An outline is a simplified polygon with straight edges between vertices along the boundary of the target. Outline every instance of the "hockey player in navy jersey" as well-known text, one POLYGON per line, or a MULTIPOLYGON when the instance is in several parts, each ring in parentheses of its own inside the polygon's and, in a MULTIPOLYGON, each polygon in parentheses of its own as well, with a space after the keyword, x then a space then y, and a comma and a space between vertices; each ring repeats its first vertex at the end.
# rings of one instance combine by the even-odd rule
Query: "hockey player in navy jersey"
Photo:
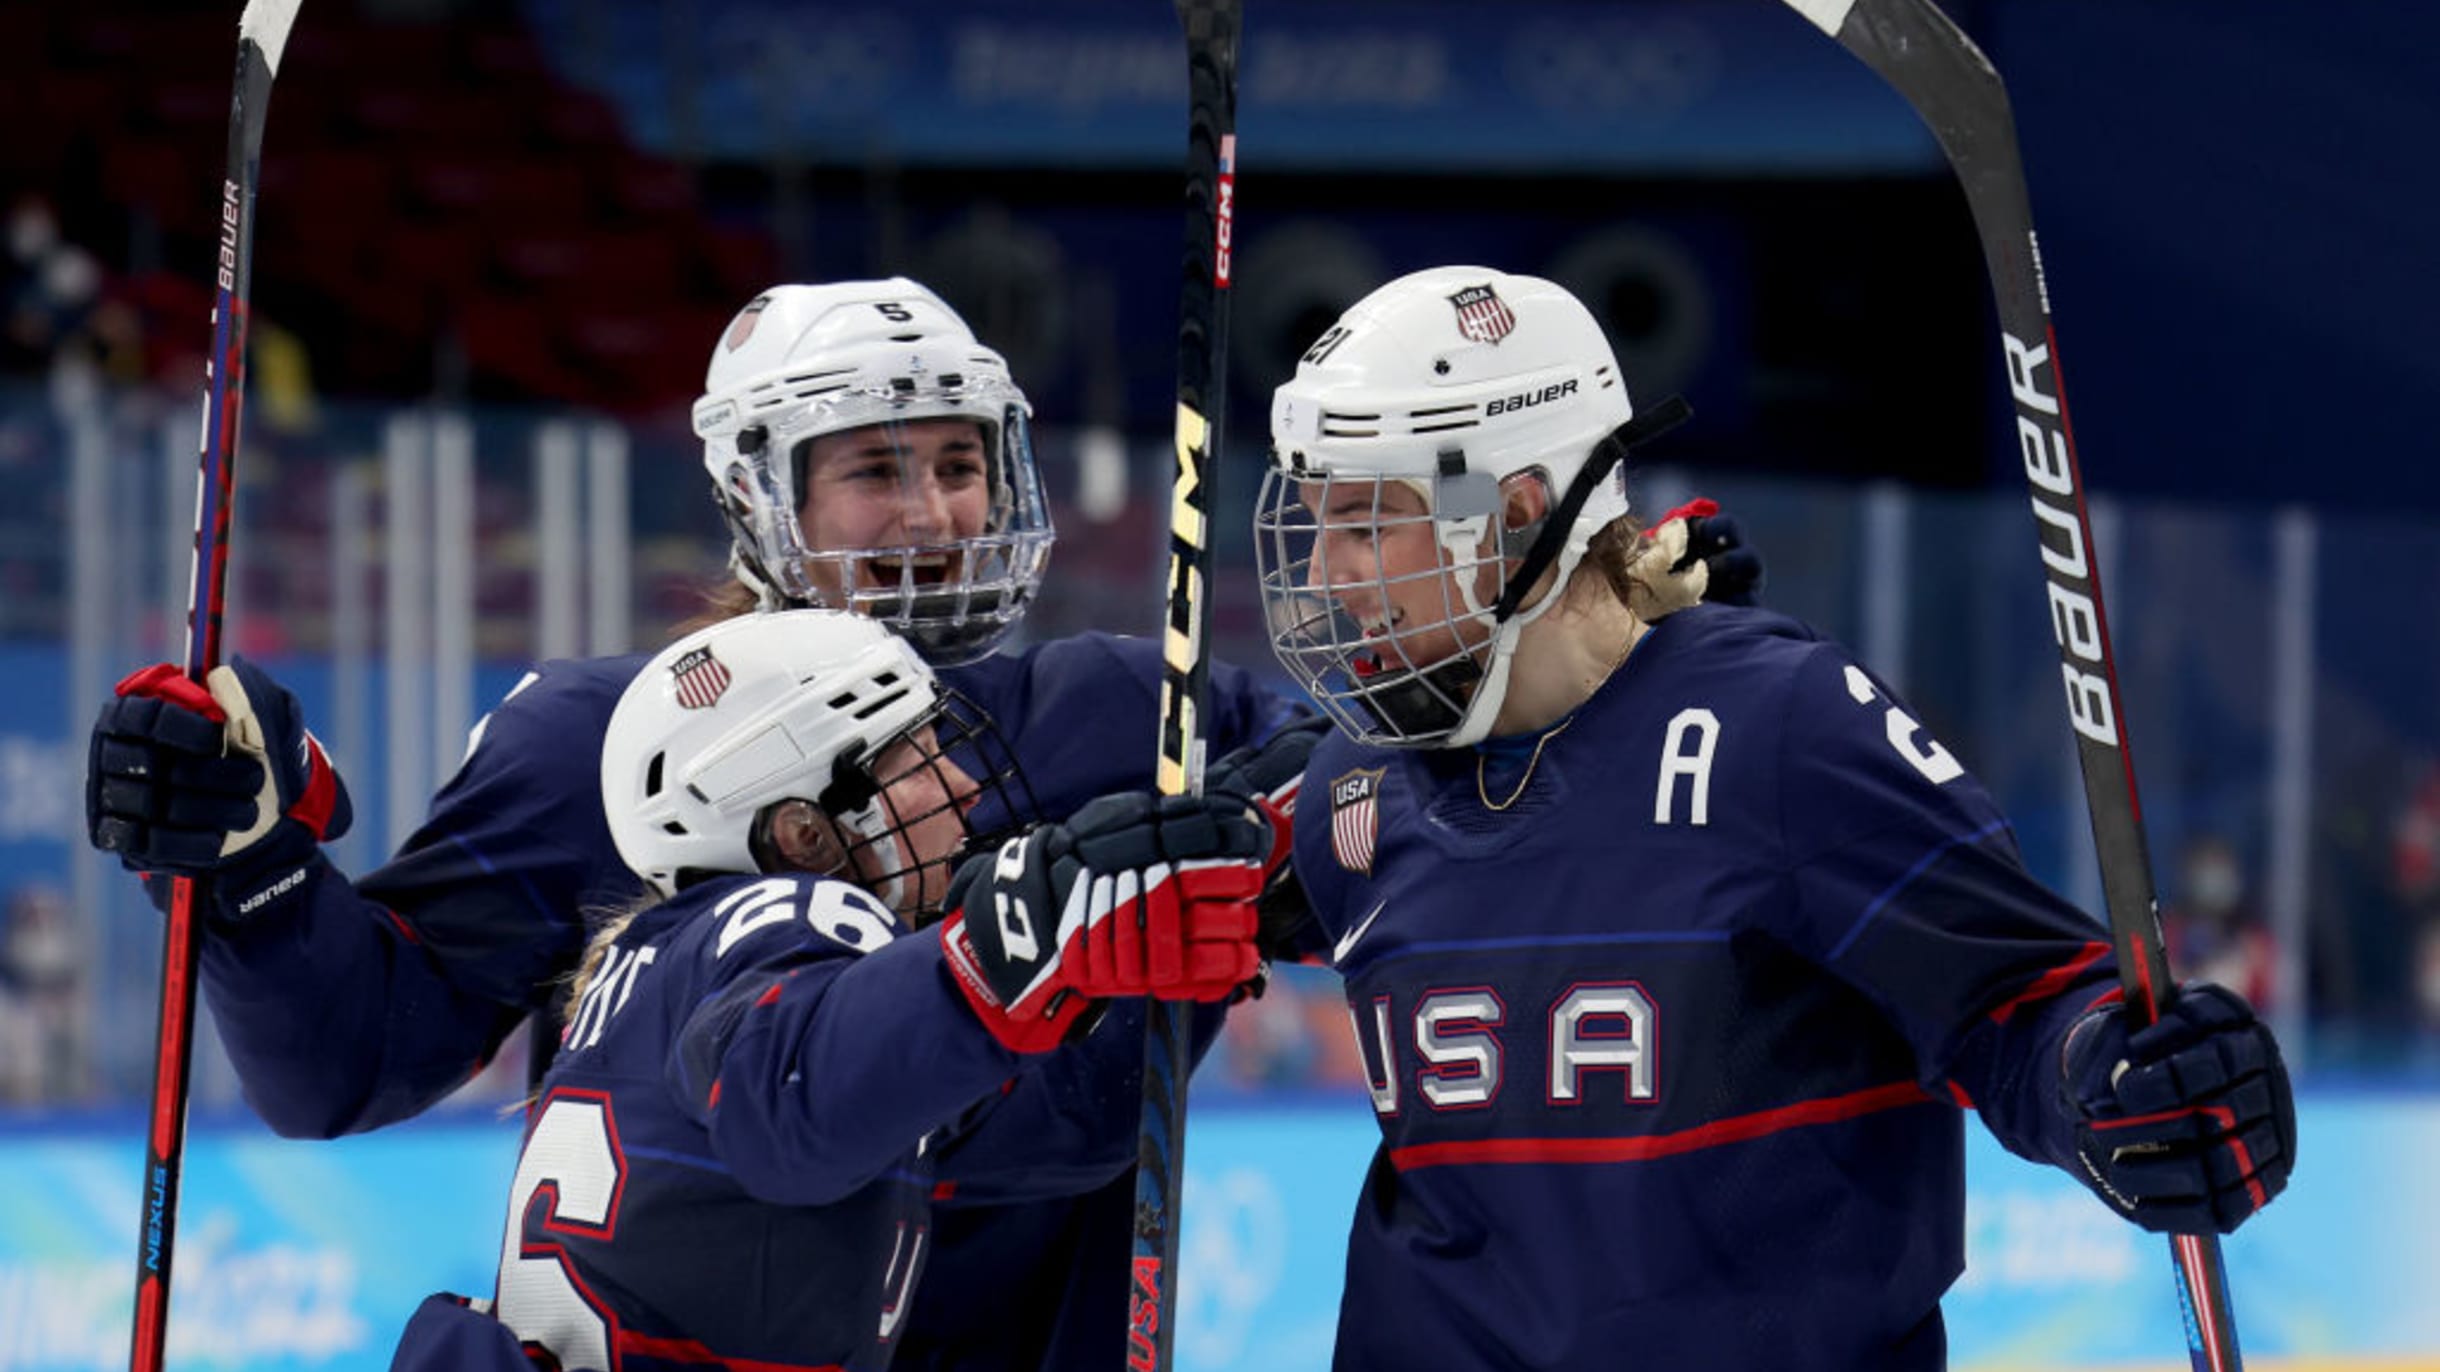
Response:
MULTIPOLYGON (((94 727, 87 799, 92 840, 138 871, 213 874, 201 982, 250 1104, 281 1135, 328 1138, 414 1116, 466 1082, 530 1013, 546 1013, 588 937, 585 911, 627 903, 641 891, 613 847, 595 771, 612 706, 649 655, 543 663, 485 721, 420 827, 382 868, 351 881, 320 850, 348 821, 346 794, 287 691, 251 663, 234 661, 208 695, 166 667, 131 675, 94 727)), ((1158 643, 1095 633, 1002 652, 1038 587, 1053 536, 1027 429, 1031 411, 1004 364, 927 288, 892 279, 778 287, 749 302, 714 346, 694 424, 732 537, 734 578, 716 612, 738 614, 808 603, 856 609, 907 634, 953 687, 996 719, 1032 787, 1035 815, 1015 815, 987 796, 973 818, 984 833, 1026 818, 1064 819, 1101 794, 1150 787, 1157 725, 1158 643)), ((929 1270, 940 1291, 901 1334, 898 1366, 985 1369, 1115 1365, 1123 1356, 1131 1184, 1124 1178, 1077 1202, 996 1205, 990 1187, 962 1186, 938 1218, 929 1270)), ((1215 666, 1206 723, 1214 756, 1265 739, 1298 711, 1241 669, 1215 666)), ((1122 1035, 1141 1009, 1122 1002, 1108 1029, 1122 1035)))
POLYGON ((1096 1010, 1113 996, 1220 1001, 1256 974, 1255 908, 1270 831, 1250 797, 1113 795, 950 871, 970 837, 965 816, 1012 774, 968 775, 958 730, 990 727, 950 703, 921 658, 873 620, 829 609, 734 618, 682 638, 645 665, 619 699, 599 761, 600 790, 616 846, 659 903, 611 917, 597 930, 568 996, 563 1047, 536 1094, 509 1199, 495 1294, 483 1303, 428 1299, 401 1342, 398 1368, 652 1369, 706 1366, 885 1368, 930 1249, 935 1188, 976 1179, 1009 1196, 1087 1191, 1124 1171, 1134 1147, 1141 1034, 1090 1032, 1096 1010))
POLYGON ((1293 859, 1312 906, 1307 942, 1342 973, 1383 1139, 1352 1223, 1335 1365, 1343 1369, 1931 1369, 1945 1362, 1940 1296, 1962 1270, 1963 1116, 1970 1110, 2015 1153, 2067 1169, 2117 1212, 2151 1230, 2228 1232, 2281 1191, 2295 1151, 2293 1104, 2275 1043, 2241 998, 2210 984, 2187 985, 2153 1027, 2129 1033, 2104 928, 2030 878, 1993 800, 1880 679, 1800 623, 1758 611, 1702 604, 1652 624, 1654 572, 1677 562, 1679 525, 1643 537, 1629 518, 1619 460, 1643 434, 1604 336, 1582 304, 1548 281, 1447 267, 1395 280, 1346 311, 1274 396, 1273 467, 1257 508, 1258 553, 1278 657, 1337 724, 1309 761, 1293 859))
MULTIPOLYGON (((474 1075, 529 1013, 546 1015, 589 934, 584 911, 621 905, 641 892, 612 845, 594 770, 611 709, 648 655, 543 663, 485 721, 420 827, 384 866, 351 882, 320 850, 350 819, 345 792, 286 689, 240 658, 205 693, 166 664, 130 675, 93 729, 87 800, 91 838, 139 872, 213 873, 202 986, 250 1104, 281 1135, 330 1138, 417 1115, 474 1075)), ((741 615, 810 602, 860 610, 904 632, 950 684, 991 714, 1023 768, 1040 818, 1063 818, 1097 795, 1150 785, 1157 717, 1158 645, 1096 633, 1000 652, 1040 584, 1052 533, 1026 426, 1031 412, 1004 365, 932 292, 906 279, 776 287, 750 301, 715 344, 696 418, 713 487, 731 529, 734 579, 720 590, 714 614, 741 615)), ((897 1366, 975 1371, 1111 1366, 1123 1358, 1132 1185, 1127 1179, 1062 1204, 996 1204, 988 1187, 962 1186, 936 1216, 929 1297, 900 1335, 897 1366)), ((1215 757, 1271 740, 1301 712, 1237 668, 1217 664, 1205 720, 1215 757)), ((1712 579, 1750 594, 1761 564, 1722 520, 1702 530, 1712 579)), ((986 833, 1023 819, 987 797, 974 819, 986 833)), ((1305 740, 1291 736, 1259 761, 1273 771, 1305 740)))

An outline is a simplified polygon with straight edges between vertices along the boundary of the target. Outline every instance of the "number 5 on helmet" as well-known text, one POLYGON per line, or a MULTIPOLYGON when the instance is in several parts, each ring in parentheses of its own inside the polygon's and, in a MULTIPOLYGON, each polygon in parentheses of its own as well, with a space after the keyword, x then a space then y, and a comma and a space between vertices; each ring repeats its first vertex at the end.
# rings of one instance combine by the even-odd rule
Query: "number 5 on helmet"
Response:
POLYGON ((1170 1000, 1221 1001, 1257 974, 1256 908, 1271 842, 1268 821, 1243 797, 1128 794, 1094 800, 1064 825, 1047 825, 966 863, 953 883, 941 936, 952 978, 986 1028, 1008 1049, 1026 1053, 1049 1051, 1090 1026, 1087 1012, 1113 996, 1149 996, 1170 1000))

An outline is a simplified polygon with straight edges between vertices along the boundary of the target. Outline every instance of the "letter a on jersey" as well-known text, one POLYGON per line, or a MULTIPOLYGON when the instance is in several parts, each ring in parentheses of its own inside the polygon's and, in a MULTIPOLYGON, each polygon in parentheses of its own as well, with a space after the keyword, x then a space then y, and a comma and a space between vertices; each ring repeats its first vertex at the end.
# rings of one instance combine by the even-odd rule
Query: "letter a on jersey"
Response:
POLYGON ((1377 800, 1386 769, 1355 769, 1330 783, 1332 852, 1343 868, 1368 876, 1373 862, 1379 824, 1377 800))

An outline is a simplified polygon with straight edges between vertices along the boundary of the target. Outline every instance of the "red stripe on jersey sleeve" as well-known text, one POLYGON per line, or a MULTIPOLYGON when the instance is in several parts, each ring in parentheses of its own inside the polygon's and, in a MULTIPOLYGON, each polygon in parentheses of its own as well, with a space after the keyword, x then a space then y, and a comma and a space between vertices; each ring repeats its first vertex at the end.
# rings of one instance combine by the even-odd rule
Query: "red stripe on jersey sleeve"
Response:
POLYGON ((2043 974, 2021 993, 1992 1011, 1990 1017, 1994 1023, 2005 1024, 2018 1009, 2033 1002, 2062 994, 2076 977, 2108 953, 2109 945, 2102 942, 2089 942, 2070 961, 2043 974))

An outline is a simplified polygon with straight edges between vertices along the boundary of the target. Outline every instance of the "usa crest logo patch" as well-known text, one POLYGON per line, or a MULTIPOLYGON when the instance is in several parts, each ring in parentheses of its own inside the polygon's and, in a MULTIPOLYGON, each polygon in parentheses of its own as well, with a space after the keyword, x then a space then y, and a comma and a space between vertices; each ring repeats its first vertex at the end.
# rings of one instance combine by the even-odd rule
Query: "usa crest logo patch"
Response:
POLYGON ((1344 869, 1369 876, 1374 859, 1379 825, 1378 799, 1386 769, 1354 769, 1331 782, 1331 842, 1334 856, 1344 869))
POLYGON ((726 350, 732 352, 744 346, 754 331, 761 314, 768 306, 770 298, 767 294, 758 296, 746 305, 733 322, 725 337, 724 344, 726 350))
POLYGON ((1464 289, 1448 297, 1456 313, 1459 332, 1466 338, 1479 343, 1497 344, 1512 332, 1517 322, 1516 317, 1489 283, 1464 289))
POLYGON ((675 693, 679 704, 686 709, 708 708, 717 702, 731 683, 732 676, 728 668, 713 655, 708 647, 699 647, 680 658, 671 668, 675 693))

